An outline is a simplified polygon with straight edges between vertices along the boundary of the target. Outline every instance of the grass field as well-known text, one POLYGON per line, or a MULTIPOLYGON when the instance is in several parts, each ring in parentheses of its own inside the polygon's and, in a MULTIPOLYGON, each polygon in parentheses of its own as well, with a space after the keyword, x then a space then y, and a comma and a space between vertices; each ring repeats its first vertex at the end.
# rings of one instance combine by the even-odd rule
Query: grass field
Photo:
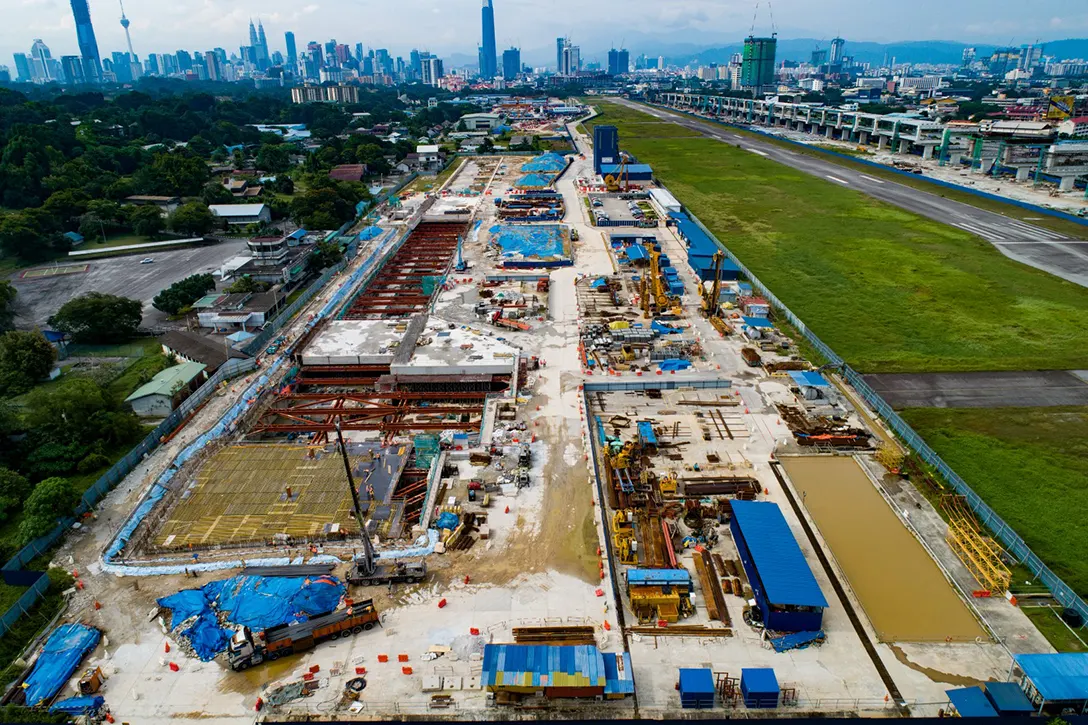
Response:
MULTIPOLYGON (((821 148, 864 158, 869 153, 818 144, 806 146, 751 131, 739 126, 730 126, 735 132, 800 153, 815 157, 930 193, 1026 222, 1081 239, 1088 237, 1088 227, 1079 223, 1045 215, 1015 205, 981 197, 967 190, 952 189, 934 184, 923 177, 899 173, 889 168, 876 167, 823 153, 821 148)), ((721 124, 703 120, 708 126, 720 128, 721 124)))
POLYGON ((1082 597, 1088 596, 1088 526, 1083 515, 1088 508, 1088 407, 1061 408, 957 409, 907 409, 900 414, 983 499, 1015 530, 1044 562, 1082 597))
POLYGON ((1088 290, 1005 258, 986 242, 965 232, 921 217, 726 144, 705 138, 644 136, 659 132, 650 115, 602 102, 602 114, 588 124, 617 124, 622 147, 653 167, 658 178, 827 343, 862 372, 1054 369, 1088 368, 1088 290))
POLYGON ((416 179, 399 193, 403 194, 420 193, 439 189, 466 161, 468 157, 459 157, 452 162, 442 171, 438 173, 436 177, 421 176, 416 179))

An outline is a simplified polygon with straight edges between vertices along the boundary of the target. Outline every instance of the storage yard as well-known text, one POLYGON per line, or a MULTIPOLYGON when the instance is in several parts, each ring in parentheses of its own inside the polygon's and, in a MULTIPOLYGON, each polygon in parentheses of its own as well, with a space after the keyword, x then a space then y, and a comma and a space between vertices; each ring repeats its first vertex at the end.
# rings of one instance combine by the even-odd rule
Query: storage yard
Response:
POLYGON ((359 241, 350 265, 321 292, 247 378, 232 381, 108 497, 53 558, 80 579, 65 618, 86 630, 63 630, 70 654, 40 656, 14 696, 35 704, 98 695, 121 722, 162 723, 197 717, 210 721, 679 717, 697 708, 716 718, 772 715, 929 716, 991 698, 1007 709, 1055 701, 1040 658, 1054 652, 1014 602, 992 587, 997 568, 977 552, 986 542, 956 500, 940 512, 901 479, 902 456, 870 413, 859 410, 836 372, 807 361, 790 331, 668 190, 625 176, 627 161, 596 175, 593 147, 570 124, 578 154, 471 157, 433 193, 407 193, 377 221, 382 232, 359 241), (1014 691, 970 689, 1010 680, 1014 691), (615 209, 603 224, 595 209, 615 209))

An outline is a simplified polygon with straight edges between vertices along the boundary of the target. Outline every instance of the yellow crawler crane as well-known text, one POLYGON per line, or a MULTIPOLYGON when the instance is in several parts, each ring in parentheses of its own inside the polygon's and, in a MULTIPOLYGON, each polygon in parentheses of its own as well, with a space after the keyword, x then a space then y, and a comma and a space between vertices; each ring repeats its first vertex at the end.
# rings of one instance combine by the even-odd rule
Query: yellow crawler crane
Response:
POLYGON ((631 510, 621 510, 615 512, 612 519, 612 539, 615 552, 622 564, 633 565, 637 564, 637 545, 635 536, 634 515, 631 510))

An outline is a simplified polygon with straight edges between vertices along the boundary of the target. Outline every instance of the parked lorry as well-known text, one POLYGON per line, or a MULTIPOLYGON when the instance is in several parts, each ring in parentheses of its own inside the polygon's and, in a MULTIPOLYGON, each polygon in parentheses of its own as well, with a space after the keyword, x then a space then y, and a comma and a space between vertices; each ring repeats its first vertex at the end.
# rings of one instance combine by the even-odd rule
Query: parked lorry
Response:
POLYGON ((292 654, 310 649, 320 642, 371 630, 380 619, 371 599, 326 614, 317 616, 303 622, 282 625, 255 633, 248 627, 240 627, 232 637, 228 646, 228 661, 231 668, 238 671, 292 654))

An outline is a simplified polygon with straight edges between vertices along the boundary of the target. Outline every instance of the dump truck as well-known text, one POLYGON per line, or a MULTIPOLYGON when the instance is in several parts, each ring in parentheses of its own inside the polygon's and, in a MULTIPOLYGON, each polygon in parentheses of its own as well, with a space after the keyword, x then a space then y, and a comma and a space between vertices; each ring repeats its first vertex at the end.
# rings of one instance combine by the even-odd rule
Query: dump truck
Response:
POLYGON ((741 355, 749 367, 758 367, 762 364, 762 359, 758 352, 754 348, 748 347, 744 347, 741 351, 741 355))
POLYGON ((380 619, 371 599, 326 614, 317 616, 303 622, 282 625, 255 633, 248 627, 240 627, 232 637, 228 646, 228 661, 231 668, 238 671, 292 654, 310 649, 320 642, 371 630, 380 619))
POLYGON ((423 580, 428 575, 425 561, 413 562, 396 562, 389 564, 379 564, 376 553, 368 536, 364 535, 362 539, 364 548, 363 552, 353 557, 351 567, 347 579, 350 584, 358 586, 385 585, 397 583, 416 583, 423 580))

